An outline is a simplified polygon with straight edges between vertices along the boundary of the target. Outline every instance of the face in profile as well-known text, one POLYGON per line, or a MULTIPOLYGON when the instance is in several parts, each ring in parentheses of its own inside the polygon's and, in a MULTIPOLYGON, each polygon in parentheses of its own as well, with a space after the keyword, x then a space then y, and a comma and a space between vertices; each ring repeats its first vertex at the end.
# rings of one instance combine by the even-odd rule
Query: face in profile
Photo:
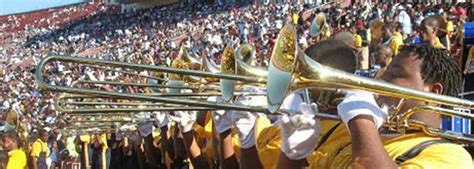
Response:
MULTIPOLYGON (((429 92, 431 91, 430 85, 425 84, 421 74, 421 68, 422 60, 416 57, 418 56, 413 52, 401 51, 390 63, 387 67, 387 69, 381 77, 381 80, 397 85, 424 91, 429 92)), ((383 96, 379 96, 377 100, 380 105, 396 106, 400 102, 399 98, 383 96)), ((407 111, 411 108, 421 105, 425 105, 426 103, 418 101, 412 100, 406 100, 400 111, 403 112, 407 111)))
POLYGON ((427 24, 423 22, 421 25, 421 29, 420 27, 421 33, 421 39, 425 42, 427 42, 431 40, 431 38, 436 36, 436 29, 434 27, 430 26, 427 24))

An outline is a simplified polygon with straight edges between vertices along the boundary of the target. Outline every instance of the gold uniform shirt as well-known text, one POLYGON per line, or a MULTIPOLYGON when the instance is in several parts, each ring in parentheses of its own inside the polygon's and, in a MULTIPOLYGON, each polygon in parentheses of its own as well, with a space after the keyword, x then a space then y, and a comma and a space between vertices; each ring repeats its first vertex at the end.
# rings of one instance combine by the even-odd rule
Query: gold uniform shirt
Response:
POLYGON ((8 162, 6 166, 6 169, 22 169, 26 168, 27 162, 27 160, 25 152, 21 150, 17 149, 9 153, 9 157, 8 162))
MULTIPOLYGON (((256 137, 257 141, 256 145, 258 150, 259 157, 262 164, 265 169, 272 169, 276 167, 281 150, 280 151, 281 141, 281 130, 279 126, 272 125, 268 123, 265 128, 262 124, 260 131, 256 137)), ((333 127, 338 124, 338 122, 329 120, 321 120, 321 133, 326 133, 333 127)), ((321 134, 321 138, 322 136, 325 134, 321 134)))
POLYGON ((46 152, 46 156, 48 157, 50 153, 49 149, 46 143, 41 140, 42 139, 38 139, 33 143, 33 147, 31 152, 31 156, 38 157, 39 157, 41 152, 46 152))
MULTIPOLYGON (((416 169, 451 168, 474 168, 470 154, 460 145, 449 143, 442 143, 433 145, 432 145, 424 149, 419 155, 400 164, 400 168, 407 169, 416 169)), ((350 168, 352 151, 350 141, 350 136, 345 126, 344 125, 340 125, 329 138, 328 140, 321 145, 321 147, 307 158, 310 168, 350 168)), ((397 157, 410 150, 415 146, 423 142, 430 140, 435 140, 440 138, 427 136, 422 133, 415 133, 389 138, 383 138, 384 146, 388 154, 394 161, 397 157)))
POLYGON ((362 37, 360 35, 356 34, 354 34, 354 40, 355 38, 354 46, 358 48, 362 47, 362 37))
POLYGON ((404 45, 403 44, 403 36, 398 32, 394 32, 392 36, 392 38, 389 44, 389 48, 392 50, 393 54, 393 56, 396 56, 399 52, 400 46, 404 45))
MULTIPOLYGON (((321 120, 321 137, 327 134, 331 129, 335 127, 334 131, 327 138, 325 142, 321 144, 317 151, 314 151, 307 159, 310 168, 316 169, 325 168, 349 168, 351 163, 352 157, 351 137, 346 127, 338 122, 329 120, 321 120)), ((424 150, 417 156, 401 164, 400 168, 412 169, 425 168, 473 168, 471 157, 465 149, 459 145, 447 143, 443 143, 430 146, 424 150)), ((257 138, 257 146, 260 159, 265 169, 275 168, 280 152, 281 138, 279 126, 269 126, 261 131, 257 138)), ((394 160, 399 156, 408 151, 416 145, 429 140, 440 139, 436 137, 428 137, 421 133, 405 135, 393 138, 383 138, 385 148, 389 156, 394 160)))

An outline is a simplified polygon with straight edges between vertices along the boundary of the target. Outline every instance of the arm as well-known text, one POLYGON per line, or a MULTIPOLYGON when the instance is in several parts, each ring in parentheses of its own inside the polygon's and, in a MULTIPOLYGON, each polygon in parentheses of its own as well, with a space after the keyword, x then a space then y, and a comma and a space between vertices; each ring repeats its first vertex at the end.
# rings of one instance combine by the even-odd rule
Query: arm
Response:
POLYGON ((37 162, 37 158, 39 155, 41 151, 41 146, 39 142, 34 142, 33 145, 31 154, 30 154, 32 162, 31 161, 32 166, 31 164, 32 169, 38 169, 37 162))
POLYGON ((398 166, 391 159, 388 155, 381 140, 377 129, 382 126, 388 115, 388 110, 379 107, 372 93, 364 91, 348 91, 343 101, 337 106, 338 114, 351 133, 352 151, 352 164, 353 168, 397 168, 398 166))
POLYGON ((205 156, 202 152, 196 141, 196 139, 194 136, 194 130, 191 130, 191 131, 184 133, 183 132, 184 143, 187 151, 191 159, 191 161, 194 167, 198 169, 205 168, 210 168, 208 161, 205 156))
POLYGON ((352 143, 352 152, 353 162, 352 164, 354 168, 396 168, 398 167, 395 162, 391 160, 386 151, 381 140, 376 126, 372 119, 372 117, 363 115, 359 115, 348 122, 350 128, 352 143))
POLYGON ((37 158, 35 156, 31 156, 31 161, 32 159, 31 165, 32 169, 38 169, 37 162, 37 158))
POLYGON ((170 137, 168 131, 168 126, 167 128, 166 126, 161 128, 161 135, 162 135, 160 139, 161 144, 162 158, 163 158, 162 161, 165 162, 166 158, 166 154, 167 152, 170 158, 170 159, 174 159, 174 150, 172 144, 171 146, 170 137))
POLYGON ((239 164, 235 155, 234 149, 233 148, 231 131, 230 129, 228 130, 223 132, 219 134, 219 147, 220 155, 219 160, 220 158, 222 168, 225 169, 235 169, 239 168, 239 164))
POLYGON ((246 149, 241 148, 240 161, 240 168, 246 169, 247 168, 259 169, 263 169, 263 166, 259 158, 256 146, 253 146, 253 147, 246 149))

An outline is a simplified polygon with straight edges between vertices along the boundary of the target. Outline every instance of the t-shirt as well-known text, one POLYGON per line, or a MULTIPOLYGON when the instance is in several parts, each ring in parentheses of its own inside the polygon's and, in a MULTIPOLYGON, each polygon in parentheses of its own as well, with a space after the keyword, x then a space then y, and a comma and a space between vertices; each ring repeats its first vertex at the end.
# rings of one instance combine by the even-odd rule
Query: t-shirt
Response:
POLYGON ((438 48, 445 49, 445 47, 440 41, 438 37, 435 37, 435 44, 433 46, 434 48, 438 48))
MULTIPOLYGON (((400 168, 473 168, 472 159, 468 152, 460 145, 449 143, 443 143, 430 146, 424 149, 419 155, 400 164, 400 168)), ((348 168, 351 166, 352 158, 352 150, 350 142, 350 136, 347 128, 343 125, 339 125, 337 128, 321 146, 318 150, 314 152, 307 158, 310 168, 348 168)), ((426 141, 440 139, 437 137, 433 137, 427 136, 423 133, 416 133, 393 137, 382 137, 386 151, 393 161, 399 156, 413 148, 415 146, 426 141)))
POLYGON ((360 35, 356 34, 354 35, 355 41, 354 46, 358 48, 362 47, 362 37, 360 35))
POLYGON ((39 157, 41 152, 46 152, 46 156, 49 156, 50 155, 50 151, 46 143, 41 140, 42 139, 38 139, 33 143, 33 147, 31 152, 31 156, 38 157, 39 157))
POLYGON ((390 42, 388 47, 392 50, 394 56, 396 56, 399 52, 400 46, 404 45, 403 44, 403 36, 398 32, 394 32, 392 36, 392 38, 390 42))
POLYGON ((26 168, 27 162, 27 160, 25 152, 22 150, 17 149, 8 153, 9 155, 8 164, 7 162, 6 169, 22 169, 26 168))

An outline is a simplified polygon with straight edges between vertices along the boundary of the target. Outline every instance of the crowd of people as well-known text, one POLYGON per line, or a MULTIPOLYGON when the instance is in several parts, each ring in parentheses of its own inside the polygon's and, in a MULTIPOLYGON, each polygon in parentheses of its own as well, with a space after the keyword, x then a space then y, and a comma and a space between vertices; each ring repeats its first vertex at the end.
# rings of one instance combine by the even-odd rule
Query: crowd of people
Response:
MULTIPOLYGON (((393 158, 401 155, 410 148, 396 149, 401 144, 414 144, 431 139, 416 135, 418 140, 413 142, 406 138, 399 144, 387 144, 391 150, 384 151, 383 146, 361 150, 365 146, 382 143, 369 136, 370 132, 377 133, 388 113, 370 108, 371 113, 360 113, 353 102, 362 102, 374 106, 369 94, 363 92, 348 94, 341 104, 318 102, 317 108, 307 104, 302 104, 297 92, 288 96, 283 103, 284 108, 303 112, 292 116, 282 116, 276 121, 257 113, 217 111, 213 112, 174 112, 172 116, 162 112, 153 112, 155 122, 121 127, 125 131, 68 132, 62 129, 70 125, 64 115, 55 108, 54 99, 58 97, 57 93, 43 91, 38 86, 34 74, 41 59, 51 55, 64 55, 160 66, 173 66, 173 62, 183 57, 179 49, 184 49, 191 57, 206 58, 220 64, 224 47, 231 46, 237 48, 243 44, 250 44, 255 50, 255 61, 252 66, 267 67, 280 30, 288 24, 295 25, 298 45, 311 59, 348 72, 377 77, 396 84, 415 88, 440 94, 456 96, 461 88, 461 65, 464 23, 471 21, 466 6, 459 4, 430 4, 360 3, 345 7, 335 3, 309 5, 277 3, 263 4, 214 4, 207 2, 197 2, 192 5, 176 4, 139 10, 123 11, 120 7, 99 2, 91 2, 62 8, 43 18, 24 24, 17 15, 11 15, 0 27, 0 36, 5 37, 0 43, 2 85, 1 112, 3 153, 0 157, 0 168, 58 168, 79 163, 81 167, 106 168, 236 168, 293 168, 303 166, 318 168, 341 168, 349 165, 374 166, 416 165, 424 167, 441 166, 457 168, 472 167, 472 157, 456 145, 435 146, 429 153, 447 152, 432 159, 427 156, 413 157, 394 163, 393 158), (343 123, 315 120, 312 114, 317 109, 340 115, 343 123), (442 158, 449 158, 454 153, 458 158, 445 163, 442 158), (415 75, 411 75, 411 71, 420 71, 415 75), (351 138, 363 142, 350 142, 351 138), (345 115, 338 111, 352 112, 345 115), (343 154, 334 153, 335 149, 343 154), (420 81, 402 81, 407 79, 420 81), (364 123, 368 119, 372 124, 364 123)), ((76 80, 140 82, 135 76, 58 62, 47 66, 46 82, 55 85, 72 86, 76 80)), ((238 104, 261 106, 266 98, 252 97, 236 98, 238 104)), ((101 85, 101 89, 131 93, 146 92, 136 88, 101 85)), ((421 120, 431 126, 439 125, 435 118, 420 115, 417 120, 421 120)), ((144 75, 155 75, 151 72, 139 70, 133 73, 144 75)))

